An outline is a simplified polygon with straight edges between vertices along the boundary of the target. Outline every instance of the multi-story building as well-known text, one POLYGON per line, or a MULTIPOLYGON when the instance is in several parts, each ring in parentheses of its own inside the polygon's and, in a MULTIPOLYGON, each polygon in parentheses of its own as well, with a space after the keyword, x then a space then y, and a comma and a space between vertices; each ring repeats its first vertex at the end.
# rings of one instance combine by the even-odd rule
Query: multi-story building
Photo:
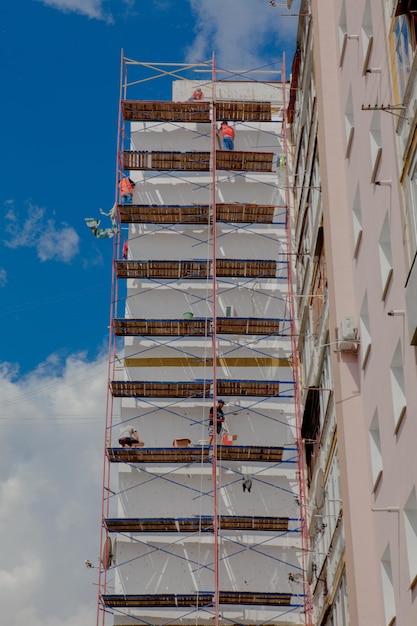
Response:
POLYGON ((303 432, 310 493, 310 563, 308 569, 315 625, 415 624, 417 620, 415 596, 417 577, 417 466, 414 449, 416 434, 416 360, 417 290, 415 262, 416 246, 416 2, 397 0, 322 0, 301 2, 296 55, 293 66, 290 102, 291 139, 294 147, 295 249, 297 256, 297 310, 302 388, 303 432))
POLYGON ((312 623, 306 574, 307 563, 303 456, 299 454, 301 429, 292 289, 293 254, 289 240, 290 231, 285 108, 288 91, 285 75, 270 81, 216 79, 212 64, 190 67, 138 63, 125 59, 122 84, 118 155, 118 181, 127 176, 134 182, 133 198, 119 196, 116 209, 119 231, 114 260, 114 295, 104 470, 103 513, 98 622, 105 623, 107 615, 118 626, 137 624, 244 624, 299 625, 312 623), (143 97, 149 80, 172 78, 172 100, 147 101, 143 97), (210 441, 209 410, 224 399, 225 428, 210 441), (235 131, 234 150, 225 150, 218 135, 218 123, 225 118, 235 131), (120 447, 118 440, 120 430, 135 427, 144 446, 120 447))

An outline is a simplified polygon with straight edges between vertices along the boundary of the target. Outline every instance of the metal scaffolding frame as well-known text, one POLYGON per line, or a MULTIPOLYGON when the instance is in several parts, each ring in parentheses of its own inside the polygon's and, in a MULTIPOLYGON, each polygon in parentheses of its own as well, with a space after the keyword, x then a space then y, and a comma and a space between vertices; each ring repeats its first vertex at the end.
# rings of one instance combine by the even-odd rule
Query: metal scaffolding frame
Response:
MULTIPOLYGON (((97 625, 105 626, 107 615, 114 615, 118 624, 197 624, 211 618, 213 624, 256 624, 250 618, 243 621, 224 614, 223 605, 271 607, 264 621, 273 624, 311 624, 311 606, 306 574, 307 544, 303 463, 292 287, 292 262, 290 247, 289 189, 286 150, 285 109, 286 105, 285 58, 282 63, 277 89, 282 89, 283 107, 282 128, 284 155, 258 151, 225 151, 217 148, 217 121, 225 117, 249 125, 258 122, 273 122, 277 113, 268 101, 221 101, 216 96, 217 75, 215 58, 201 64, 145 63, 126 58, 122 51, 115 191, 118 232, 114 240, 106 421, 103 460, 102 516, 97 611, 97 625), (214 407, 218 397, 242 397, 245 409, 259 419, 282 425, 287 423, 278 410, 284 400, 295 406, 295 423, 290 428, 292 445, 221 445, 215 427, 213 446, 190 447, 186 444, 170 447, 119 448, 113 446, 114 398, 131 398, 148 419, 156 419, 161 408, 174 417, 183 417, 180 408, 189 400, 207 408, 207 399, 214 407), (187 560, 195 569, 207 568, 213 575, 213 590, 171 594, 113 593, 111 576, 126 562, 115 562, 112 535, 127 537, 139 550, 133 560, 141 561, 156 552, 181 560, 175 549, 180 534, 184 541, 198 541, 201 534, 212 537, 213 561, 204 564, 187 560), (140 469, 146 484, 160 479, 189 490, 195 499, 212 497, 212 514, 192 517, 117 518, 110 514, 114 500, 126 494, 112 487, 112 471, 121 465, 140 469), (121 232, 125 225, 140 224, 174 232, 178 225, 206 227, 210 257, 187 260, 122 259, 123 244, 130 241, 121 232), (179 177, 208 171, 210 200, 207 204, 122 204, 119 187, 122 175, 136 170, 179 177), (154 319, 122 317, 118 310, 129 298, 120 294, 120 279, 147 281, 142 295, 160 288, 181 292, 181 281, 192 281, 196 291, 194 302, 207 301, 211 308, 211 317, 190 319, 167 317, 154 319), (237 483, 265 486, 291 498, 294 492, 273 482, 284 472, 291 472, 299 506, 299 516, 223 515, 218 505, 219 491, 237 483), (302 592, 264 592, 222 589, 219 566, 222 562, 247 551, 290 569, 289 580, 302 583, 302 592), (195 123, 209 125, 209 151, 177 152, 156 150, 132 151, 126 123, 137 121, 176 124, 178 128, 195 123), (279 259, 226 259, 218 256, 219 237, 215 231, 218 223, 229 224, 232 230, 267 239, 275 237, 267 231, 256 231, 256 226, 281 226, 286 232, 286 245, 279 259), (271 173, 277 165, 285 174, 285 204, 219 202, 217 194, 219 169, 225 182, 240 176, 248 177, 271 173), (211 74, 206 86, 211 98, 202 102, 145 101, 127 95, 158 78, 173 81, 197 72, 211 74), (273 317, 225 317, 216 311, 219 291, 255 287, 265 299, 281 303, 286 314, 273 317), (197 380, 167 381, 118 379, 120 368, 158 367, 158 360, 145 354, 156 346, 182 355, 164 359, 165 365, 195 366, 199 358, 204 369, 211 368, 211 376, 197 380), (218 376, 219 365, 236 366, 282 367, 289 373, 281 380, 226 379, 218 376), (176 617, 144 619, 128 609, 153 606, 182 609, 176 617), (184 475, 194 468, 203 475, 211 472, 211 486, 199 491, 185 482, 184 475), (143 347, 119 361, 120 338, 143 338, 143 347), (276 542, 302 553, 301 559, 283 560, 267 552, 276 542), (267 344, 279 337, 285 344, 284 354, 277 358, 267 344), (149 73, 138 80, 128 81, 128 66, 149 73), (288 286, 288 293, 272 293, 271 284, 281 281, 288 286), (235 534, 235 530, 254 534, 250 546, 235 534), (251 353, 246 358, 229 356, 243 347, 251 353), (186 338, 196 340, 196 345, 186 349, 178 341, 186 338), (248 462, 256 464, 249 480, 243 469, 248 462), (228 348, 219 358, 219 341, 228 348), (293 546, 296 537, 301 537, 301 544, 293 546), (165 537, 175 534, 172 544, 165 537), (219 550, 226 545, 231 554, 219 550), (203 294, 209 284, 210 294, 203 294)), ((247 79, 250 74, 223 71, 228 81, 247 79)), ((244 409, 236 405, 236 416, 244 409)), ((198 421, 187 417, 192 425, 198 421)), ((140 488, 139 483, 127 489, 140 488)))

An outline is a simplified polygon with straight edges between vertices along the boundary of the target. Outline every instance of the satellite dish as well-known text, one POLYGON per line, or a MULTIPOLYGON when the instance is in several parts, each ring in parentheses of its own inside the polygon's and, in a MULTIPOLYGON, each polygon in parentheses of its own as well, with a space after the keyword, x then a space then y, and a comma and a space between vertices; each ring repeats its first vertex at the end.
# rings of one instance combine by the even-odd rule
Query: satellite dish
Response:
POLYGON ((318 515, 314 513, 313 514, 310 521, 309 528, 309 537, 311 541, 312 542, 318 530, 318 515))
POLYGON ((323 471, 320 467, 316 474, 314 482, 314 499, 315 505, 319 510, 323 506, 324 502, 324 475, 323 471))
POLYGON ((310 551, 307 569, 307 580, 309 585, 311 585, 313 581, 316 570, 316 565, 313 559, 314 553, 310 551))
POLYGON ((104 543, 102 553, 102 558, 101 560, 103 568, 106 570, 110 568, 112 564, 113 560, 113 550, 111 538, 107 536, 104 543))

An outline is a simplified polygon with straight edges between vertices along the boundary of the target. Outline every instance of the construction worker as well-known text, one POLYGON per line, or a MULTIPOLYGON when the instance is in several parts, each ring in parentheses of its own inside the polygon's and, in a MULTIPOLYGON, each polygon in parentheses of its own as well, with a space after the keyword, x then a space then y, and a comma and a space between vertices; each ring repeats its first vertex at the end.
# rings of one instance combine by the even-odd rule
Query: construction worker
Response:
POLYGON ((192 96, 189 100, 189 101, 193 101, 197 100, 198 101, 202 100, 203 96, 203 93, 201 88, 197 88, 192 92, 192 96))
POLYGON ((120 434, 119 443, 123 448, 142 447, 144 446, 144 442, 140 441, 137 430, 133 428, 125 428, 120 434))
MULTIPOLYGON (((226 403, 222 400, 220 398, 217 402, 216 419, 216 432, 218 436, 221 434, 225 420, 225 416, 223 412, 223 407, 226 403)), ((211 406, 209 414, 209 438, 208 445, 212 444, 214 437, 214 421, 213 417, 214 413, 214 408, 211 406)))
POLYGON ((234 139, 235 135, 234 130, 231 126, 229 126, 227 121, 224 119, 218 132, 222 135, 223 145, 224 150, 234 150, 234 139))
POLYGON ((133 181, 128 177, 124 177, 120 180, 119 184, 122 204, 132 204, 133 196, 133 192, 135 185, 134 181, 133 181))

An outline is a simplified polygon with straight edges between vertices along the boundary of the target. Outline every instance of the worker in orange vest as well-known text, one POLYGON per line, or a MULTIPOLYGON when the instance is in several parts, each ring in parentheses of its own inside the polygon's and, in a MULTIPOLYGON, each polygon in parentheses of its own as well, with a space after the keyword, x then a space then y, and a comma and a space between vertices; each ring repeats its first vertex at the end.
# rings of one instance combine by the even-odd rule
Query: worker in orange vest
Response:
POLYGON ((201 88, 197 88, 192 92, 192 96, 189 100, 189 101, 193 101, 198 100, 196 101, 202 100, 203 96, 203 93, 201 88))
POLYGON ((128 177, 123 177, 120 181, 119 185, 120 189, 121 199, 122 204, 132 204, 133 196, 133 192, 135 185, 134 181, 133 181, 128 177))
POLYGON ((223 141, 223 146, 224 150, 234 150, 234 139, 235 135, 234 130, 231 126, 229 126, 227 121, 223 120, 219 131, 221 134, 223 141))

